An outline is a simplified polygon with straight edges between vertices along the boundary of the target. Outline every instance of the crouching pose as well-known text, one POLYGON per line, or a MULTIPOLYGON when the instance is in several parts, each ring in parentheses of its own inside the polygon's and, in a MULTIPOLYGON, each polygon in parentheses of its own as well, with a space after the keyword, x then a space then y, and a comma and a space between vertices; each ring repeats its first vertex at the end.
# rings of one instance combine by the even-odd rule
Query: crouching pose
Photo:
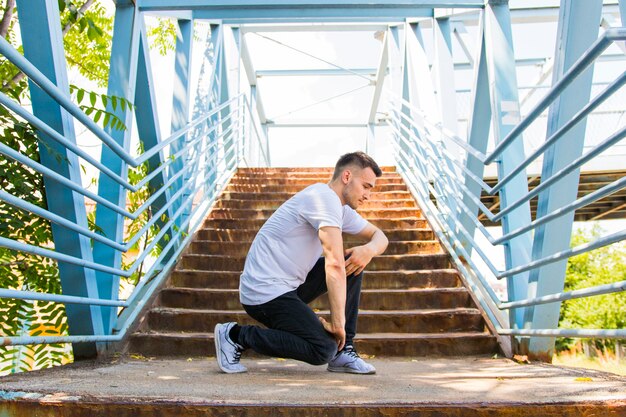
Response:
POLYGON ((357 152, 343 155, 336 164, 330 183, 317 183, 306 188, 284 203, 265 223, 256 236, 248 253, 240 282, 240 300, 246 312, 267 328, 232 323, 216 324, 215 339, 217 361, 221 370, 228 373, 244 372, 248 370, 239 362, 242 353, 246 348, 267 356, 296 359, 315 365, 328 364, 328 371, 367 374, 375 373, 375 368, 360 358, 354 346, 363 270, 374 257, 384 252, 389 242, 383 232, 360 216, 355 209, 368 199, 377 179, 383 174, 375 161, 365 153, 357 152), (307 303, 328 292, 330 307, 330 322, 320 319, 307 303), (364 238, 368 243, 344 250, 341 232, 364 238))

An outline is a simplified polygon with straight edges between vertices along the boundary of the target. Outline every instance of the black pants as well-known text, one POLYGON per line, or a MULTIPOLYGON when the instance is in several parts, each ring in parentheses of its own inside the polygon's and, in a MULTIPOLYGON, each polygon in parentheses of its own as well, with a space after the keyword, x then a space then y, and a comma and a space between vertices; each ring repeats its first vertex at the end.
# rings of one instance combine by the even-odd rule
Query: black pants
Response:
MULTIPOLYGON (((307 304, 327 292, 324 258, 320 258, 308 275, 304 283, 298 288, 261 305, 242 305, 251 317, 268 327, 250 326, 242 326, 238 342, 246 348, 250 348, 258 353, 270 356, 295 359, 315 365, 327 364, 337 354, 337 343, 333 336, 324 329, 318 317, 307 304)), ((356 331, 362 278, 363 273, 347 277, 346 322, 346 345, 352 345, 356 331)))

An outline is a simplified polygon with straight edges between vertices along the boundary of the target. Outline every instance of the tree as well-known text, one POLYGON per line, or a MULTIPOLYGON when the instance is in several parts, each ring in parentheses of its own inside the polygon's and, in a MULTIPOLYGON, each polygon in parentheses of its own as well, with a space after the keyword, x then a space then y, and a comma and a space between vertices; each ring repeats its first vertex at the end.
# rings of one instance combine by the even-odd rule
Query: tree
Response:
MULTIPOLYGON (((567 267, 565 283, 565 291, 571 291, 626 280, 626 242, 620 242, 609 246, 605 247, 570 258, 567 267)), ((619 329, 626 327, 626 293, 622 292, 565 301, 562 305, 560 315, 559 326, 565 328, 596 328, 619 329)), ((603 230, 596 223, 591 230, 578 230, 572 237, 572 246, 577 246, 595 240, 603 234, 603 230)), ((575 343, 572 339, 560 339, 557 344, 557 349, 561 350, 569 348, 575 343)), ((597 347, 613 347, 613 342, 606 340, 596 340, 597 347)))

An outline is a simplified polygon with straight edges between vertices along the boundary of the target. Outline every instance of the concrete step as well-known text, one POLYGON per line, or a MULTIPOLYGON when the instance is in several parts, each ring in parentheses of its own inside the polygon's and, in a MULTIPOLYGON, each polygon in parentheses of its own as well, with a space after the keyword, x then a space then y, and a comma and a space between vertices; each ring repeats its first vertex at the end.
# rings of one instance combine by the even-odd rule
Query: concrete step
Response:
MULTIPOLYGON (((227 209, 271 209, 275 210, 286 200, 261 200, 239 199, 220 199, 215 203, 214 208, 227 209)), ((413 199, 392 199, 390 200, 369 200, 364 202, 359 208, 361 210, 366 209, 405 208, 419 209, 413 199)))
MULTIPOLYGON (((416 254, 414 255, 385 255, 374 257, 368 266, 368 271, 397 271, 427 269, 445 269, 450 267, 449 255, 445 254, 416 254)), ((179 263, 179 267, 183 269, 233 271, 243 271, 245 257, 197 254, 184 254, 179 263)))
MULTIPOLYGON (((229 200, 233 199, 237 200, 278 200, 285 201, 295 195, 296 191, 287 192, 283 191, 269 192, 271 191, 259 192, 248 192, 232 191, 224 190, 220 197, 221 200, 229 200)), ((377 190, 370 195, 370 201, 386 201, 392 199, 412 199, 410 192, 406 190, 402 191, 397 191, 381 192, 377 190)))
MULTIPOLYGON (((199 240, 194 240, 189 247, 188 253, 195 254, 206 254, 236 256, 246 257, 252 242, 230 242, 199 240)), ((421 254, 444 253, 438 241, 390 241, 385 253, 390 255, 407 254, 421 254)), ((345 242, 347 247, 352 246, 349 242, 345 242)))
MULTIPOLYGON (((358 334, 355 339, 355 344, 358 348, 360 353, 380 357, 451 356, 481 355, 490 354, 498 349, 496 339, 488 333, 478 332, 460 332, 458 333, 384 333, 358 334)), ((129 352, 140 352, 144 356, 215 356, 213 332, 197 332, 191 333, 169 332, 152 332, 150 333, 136 333, 131 336, 129 352)), ((245 357, 259 357, 253 352, 244 352, 245 357)))
MULTIPOLYGON (((381 311, 371 310, 359 310, 358 329, 359 334, 374 333, 380 332, 395 333, 480 332, 484 331, 484 322, 479 310, 468 308, 456 309, 402 310, 381 311)), ((212 332, 216 324, 233 321, 243 325, 259 325, 244 310, 200 310, 169 308, 154 308, 149 312, 148 323, 150 330, 156 332, 212 332)), ((330 320, 330 314, 329 310, 317 311, 318 315, 330 320)))
MULTIPOLYGON (((154 358, 150 355, 124 356, 108 361, 84 361, 39 372, 26 372, 7 375, 0 379, 0 416, 143 417, 266 417, 410 417, 624 417, 626 413, 626 378, 605 372, 547 365, 542 363, 520 364, 505 358, 493 359, 492 355, 444 357, 408 357, 386 358, 378 356, 366 359, 378 369, 376 375, 370 376, 328 373, 325 366, 314 366, 293 360, 254 357, 245 351, 241 361, 250 370, 244 375, 226 375, 218 371, 214 358, 186 356, 154 358)), ((149 340, 152 348, 159 346, 160 340, 149 340)), ((212 340, 207 337, 202 343, 212 346, 212 340)))
MULTIPOLYGON (((380 310, 384 311, 395 310, 468 308, 473 307, 471 298, 467 290, 461 286, 454 288, 434 288, 391 290, 382 289, 370 290, 362 290, 361 295, 360 308, 366 310, 380 310)), ((173 288, 172 288, 164 288, 160 294, 160 306, 172 308, 209 309, 222 310, 237 310, 241 309, 238 290, 228 289, 173 288)), ((329 308, 327 295, 323 295, 309 304, 312 308, 321 310, 329 308)))
MULTIPOLYGON (((275 209, 233 209, 215 208, 208 214, 208 219, 268 219, 275 211, 275 209)), ((369 220, 374 219, 401 219, 408 218, 423 219, 423 215, 419 209, 411 208, 387 208, 383 209, 359 209, 358 212, 362 217, 369 220)))
MULTIPOLYGON (((362 285, 362 289, 405 289, 428 288, 443 288, 458 287, 462 285, 456 270, 452 269, 444 270, 398 271, 365 271, 362 285)), ((226 271, 175 270, 170 277, 170 283, 171 287, 226 289, 237 289, 239 285, 240 272, 226 271)))
MULTIPOLYGON (((225 189, 226 191, 249 192, 299 192, 307 186, 302 185, 290 185, 292 184, 282 185, 256 184, 228 184, 225 189)), ((373 190, 372 194, 384 192, 397 191, 406 191, 407 189, 406 185, 402 184, 385 184, 379 185, 377 184, 373 190)))
MULTIPOLYGON (((205 240, 227 242, 252 242, 258 232, 258 229, 227 229, 205 228, 199 230, 196 234, 195 238, 199 240, 205 240)), ((435 240, 434 233, 431 229, 425 228, 423 229, 387 230, 385 230, 385 234, 390 241, 421 241, 419 240, 430 241, 435 240)), ((353 236, 343 234, 344 243, 357 241, 353 236)))

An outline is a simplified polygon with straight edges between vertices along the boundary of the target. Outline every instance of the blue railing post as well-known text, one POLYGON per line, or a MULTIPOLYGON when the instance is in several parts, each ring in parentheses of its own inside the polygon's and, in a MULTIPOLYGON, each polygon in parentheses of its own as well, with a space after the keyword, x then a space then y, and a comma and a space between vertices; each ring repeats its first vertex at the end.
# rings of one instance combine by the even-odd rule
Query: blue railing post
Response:
MULTIPOLYGON (((191 63, 193 40, 193 20, 188 20, 178 19, 176 25, 176 43, 174 69, 172 114, 171 127, 171 132, 174 132, 184 127, 189 121, 190 104, 189 99, 190 93, 191 63)), ((171 177, 181 171, 187 162, 187 156, 183 156, 172 163, 169 172, 169 176, 171 177)), ((189 134, 185 134, 171 146, 171 152, 175 153, 184 148, 189 138, 189 134)), ((172 188, 173 193, 178 191, 189 178, 191 172, 178 179, 172 188)), ((184 221, 187 215, 183 215, 175 224, 178 228, 184 221)), ((180 206, 180 202, 176 201, 172 208, 175 212, 180 206)), ((184 201, 186 194, 181 197, 180 201, 184 201)))
MULTIPOLYGON (((18 0, 17 4, 25 57, 69 97, 69 87, 64 52, 58 5, 57 0, 18 0)), ((84 198, 58 182, 48 177, 44 177, 48 210, 82 227, 87 228, 87 221, 84 198)), ((72 118, 59 104, 30 80, 30 88, 33 113, 74 144, 76 140, 72 118)), ((38 134, 43 144, 39 146, 41 164, 79 185, 81 183, 80 163, 76 155, 39 130, 38 134)), ((58 264, 63 294, 95 298, 99 298, 99 294, 95 272, 87 268, 59 261, 58 264)), ((99 306, 67 305, 66 310, 70 334, 100 335, 104 331, 101 313, 99 306)), ((76 232, 52 223, 52 228, 55 250, 60 253, 90 261, 92 257, 89 239, 76 232)), ((74 344, 74 358, 94 357, 97 353, 96 344, 74 344)))
MULTIPOLYGON (((133 2, 117 1, 116 6, 107 95, 123 97, 129 100, 134 99, 135 95, 140 30, 139 15, 133 2)), ((124 217, 106 207, 99 204, 96 209, 96 224, 105 236, 117 242, 124 241, 124 217)), ((115 110, 110 103, 106 110, 115 114, 126 125, 126 130, 116 130, 109 126, 106 130, 115 142, 129 153, 133 116, 131 108, 118 106, 115 110)), ((107 176, 101 175, 98 181, 98 195, 120 207, 126 207, 126 190, 107 176)), ((122 252, 99 242, 94 242, 94 261, 113 268, 121 268, 122 252)), ((114 300, 118 298, 120 276, 98 271, 97 275, 100 294, 102 298, 114 300)), ((128 175, 128 165, 107 146, 102 146, 101 162, 125 180, 128 175)), ((102 307, 105 334, 110 334, 117 319, 117 308, 102 307)))
MULTIPOLYGON (((211 83, 208 90, 209 98, 207 101, 208 108, 206 110, 208 111, 220 104, 221 92, 222 65, 221 65, 223 46, 223 28, 221 24, 211 24, 210 29, 211 33, 210 40, 213 46, 213 55, 211 83)), ((208 146, 213 146, 210 150, 207 158, 209 166, 217 168, 218 154, 216 145, 218 141, 218 134, 223 130, 218 127, 212 136, 208 141, 208 146)), ((209 194, 213 192, 216 186, 215 182, 217 178, 216 172, 207 178, 207 182, 212 188, 208 190, 209 194)), ((219 113, 215 113, 209 120, 210 125, 215 126, 220 123, 220 117, 219 113)))
MULTIPOLYGON (((488 145, 490 122, 492 115, 489 99, 489 84, 484 33, 484 13, 481 14, 478 30, 479 30, 477 51, 474 62, 474 79, 470 104, 471 113, 468 118, 469 122, 467 130, 468 144, 485 155, 488 145)), ((478 158, 468 152, 465 162, 466 168, 478 178, 483 178, 485 166, 478 158)), ((472 195, 480 198, 482 189, 481 185, 472 180, 469 175, 465 174, 464 183, 472 195)), ((472 237, 475 231, 475 223, 463 213, 458 219, 472 237)), ((478 207, 469 196, 464 194, 463 202, 476 216, 478 213, 478 207)), ((465 248, 471 253, 471 244, 464 243, 465 248)))
MULTIPOLYGON (((602 2, 581 2, 561 1, 553 77, 553 84, 559 81, 563 75, 581 56, 597 38, 602 9, 602 2)), ((589 102, 593 75, 593 64, 574 81, 550 106, 546 137, 550 136, 566 123, 589 102)), ((563 136, 561 140, 547 149, 543 159, 542 182, 548 179, 582 155, 585 138, 586 118, 563 136)), ((533 248, 533 260, 540 259, 569 248, 574 216, 574 211, 537 228, 534 235, 533 248)), ((557 209, 573 202, 577 197, 580 170, 578 168, 558 181, 558 186, 549 187, 538 195, 537 218, 542 218, 557 209)), ((529 297, 538 297, 563 291, 567 261, 563 260, 531 270, 529 282, 529 297)), ((557 328, 561 302, 542 305, 527 307, 525 321, 530 328, 557 328)), ((554 338, 531 338, 522 346, 531 356, 550 362, 554 351, 554 338)))
MULTIPOLYGON (((149 46, 147 38, 145 25, 141 22, 137 69, 137 82, 135 94, 135 116, 137 124, 137 135, 143 142, 144 150, 147 151, 160 144, 162 140, 155 93, 155 86, 152 75, 149 46)), ((153 215, 166 206, 174 192, 169 188, 151 204, 151 211, 153 215)), ((148 175, 159 168, 166 161, 163 151, 160 151, 148 159, 148 175)), ((147 183, 151 192, 161 189, 167 181, 165 171, 161 171, 147 183)), ((159 218, 155 224, 158 229, 162 229, 167 222, 159 218)), ((166 212, 168 219, 176 212, 171 205, 166 212)), ((163 239, 158 243, 161 248, 167 246, 167 240, 163 239)))
MULTIPOLYGON (((511 26, 511 18, 508 4, 500 1, 491 1, 485 6, 484 32, 489 78, 491 82, 491 104, 495 143, 499 143, 519 122, 519 101, 511 26)), ((510 240, 504 247, 506 269, 527 264, 530 260, 531 250, 531 234, 528 232, 510 240)), ((516 142, 509 146, 500 154, 498 164, 498 177, 502 178, 518 166, 524 159, 524 145, 519 137, 516 142)), ((526 172, 523 170, 500 191, 501 210, 509 204, 521 198, 528 192, 526 172)), ((529 203, 527 202, 502 219, 503 234, 528 224, 531 220, 529 203)), ((507 291, 509 301, 527 298, 528 271, 507 278, 507 291)), ((512 328, 521 328, 524 324, 523 309, 511 309, 510 314, 510 324, 512 328)))

